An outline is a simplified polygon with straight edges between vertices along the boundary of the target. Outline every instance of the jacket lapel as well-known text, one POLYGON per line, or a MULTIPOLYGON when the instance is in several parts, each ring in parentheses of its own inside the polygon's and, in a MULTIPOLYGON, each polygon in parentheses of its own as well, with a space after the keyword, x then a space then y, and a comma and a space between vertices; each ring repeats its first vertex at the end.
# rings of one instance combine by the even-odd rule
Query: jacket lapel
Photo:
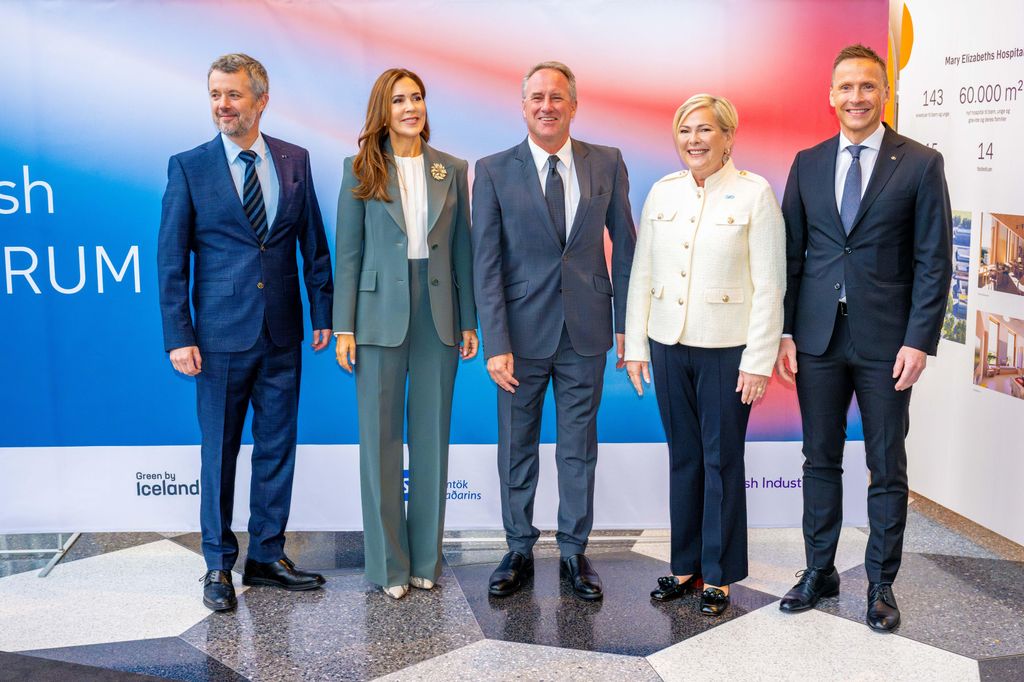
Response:
POLYGON ((834 186, 836 174, 839 140, 839 136, 835 135, 823 148, 817 161, 817 177, 826 183, 821 195, 828 205, 833 227, 837 234, 845 240, 846 234, 835 198, 835 191, 834 186))
POLYGON ((860 221, 867 211, 878 197, 884 187, 903 158, 903 139, 886 126, 886 128, 868 185, 861 201, 857 215, 851 228, 851 233, 855 230, 860 221))
MULTIPOLYGON (((270 239, 281 232, 276 228, 289 214, 298 194, 299 178, 295 168, 295 160, 290 157, 283 151, 277 139, 264 135, 264 140, 267 147, 267 153, 273 160, 275 172, 278 179, 279 194, 274 222, 270 227, 270 239)), ((265 193, 266 188, 262 188, 265 193)))
POLYGON ((439 217, 452 183, 454 174, 453 169, 446 166, 442 163, 436 151, 423 142, 422 146, 428 207, 427 232, 432 231, 439 217), (445 175, 440 180, 434 177, 432 170, 434 164, 439 164, 444 167, 445 175))
POLYGON ((389 138, 385 137, 382 144, 388 163, 388 195, 392 201, 384 203, 384 207, 402 232, 407 234, 407 228, 405 223, 400 184, 398 174, 397 163, 394 159, 392 147, 389 138))
POLYGON ((525 139, 516 149, 515 157, 520 162, 523 183, 530 201, 545 227, 545 231, 553 241, 558 250, 562 252, 562 242, 553 224, 540 184, 537 169, 528 143, 525 139))
POLYGON ((592 166, 589 156, 589 146, 576 140, 572 140, 573 164, 580 195, 573 222, 569 234, 566 246, 566 251, 575 240, 580 229, 584 222, 592 193, 592 166))

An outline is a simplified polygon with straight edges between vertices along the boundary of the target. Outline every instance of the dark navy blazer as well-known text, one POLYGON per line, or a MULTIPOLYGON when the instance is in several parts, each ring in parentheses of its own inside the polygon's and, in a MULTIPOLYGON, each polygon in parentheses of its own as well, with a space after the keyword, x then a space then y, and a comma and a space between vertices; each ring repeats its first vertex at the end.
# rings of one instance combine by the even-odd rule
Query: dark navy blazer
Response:
POLYGON ((627 171, 618 149, 572 141, 573 157, 581 196, 564 251, 549 212, 527 140, 520 145, 477 161, 473 192, 473 247, 476 302, 481 325, 485 358, 507 353, 534 359, 548 358, 556 352, 564 325, 577 354, 591 357, 604 353, 612 346, 613 316, 615 333, 624 333, 626 295, 636 238, 629 200, 627 171), (612 240, 611 280, 605 253, 605 226, 612 240))
POLYGON ((950 202, 940 153, 886 128, 876 162, 849 236, 843 228, 835 197, 835 171, 838 153, 838 135, 816 146, 798 153, 792 166, 782 204, 787 233, 787 282, 784 331, 793 335, 797 350, 817 356, 825 352, 831 337, 842 285, 845 280, 850 332, 858 353, 869 359, 894 361, 899 349, 905 345, 934 355, 936 351, 951 279, 951 217, 950 202))
POLYGON ((272 342, 279 347, 299 343, 303 336, 296 242, 302 255, 304 279, 313 329, 331 328, 333 286, 329 251, 306 149, 263 135, 269 152, 272 156, 280 187, 278 210, 265 244, 261 246, 245 213, 230 174, 221 135, 209 142, 170 158, 158 243, 159 290, 166 350, 196 345, 204 352, 238 352, 253 347, 265 319, 272 342), (194 254, 192 300, 195 311, 194 322, 189 306, 190 254, 194 254))

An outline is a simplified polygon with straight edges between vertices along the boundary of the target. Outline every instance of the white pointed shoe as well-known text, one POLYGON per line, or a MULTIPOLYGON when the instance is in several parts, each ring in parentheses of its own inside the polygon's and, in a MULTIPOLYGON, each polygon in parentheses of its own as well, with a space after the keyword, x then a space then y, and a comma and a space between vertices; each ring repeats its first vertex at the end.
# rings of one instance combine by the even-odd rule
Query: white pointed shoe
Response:
POLYGON ((409 589, 408 585, 394 585, 396 586, 382 587, 383 592, 388 596, 395 600, 398 600, 402 598, 408 593, 409 589))
POLYGON ((434 582, 428 579, 412 576, 409 580, 411 586, 418 589, 429 590, 435 586, 434 582))

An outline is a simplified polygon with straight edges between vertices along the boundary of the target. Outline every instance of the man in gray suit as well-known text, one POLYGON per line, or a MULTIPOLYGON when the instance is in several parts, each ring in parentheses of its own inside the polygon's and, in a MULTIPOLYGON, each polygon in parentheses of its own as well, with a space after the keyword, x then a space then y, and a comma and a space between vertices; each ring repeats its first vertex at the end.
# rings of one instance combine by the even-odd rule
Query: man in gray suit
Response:
POLYGON ((593 520, 594 475, 597 455, 596 418, 601 398, 607 350, 612 346, 613 314, 618 366, 622 365, 625 299, 636 236, 629 203, 627 173, 619 150, 570 139, 570 124, 577 110, 576 83, 571 69, 558 62, 543 62, 532 67, 523 79, 523 115, 529 131, 527 139, 513 148, 480 160, 476 166, 473 196, 474 281, 488 371, 498 387, 498 461, 504 524, 509 550, 490 578, 489 593, 495 596, 512 595, 533 572, 532 548, 540 533, 531 523, 537 481, 542 407, 549 380, 553 380, 557 416, 558 530, 562 575, 570 580, 575 595, 593 601, 603 596, 600 578, 584 554, 593 520), (613 243, 611 280, 605 260, 605 227, 613 243))

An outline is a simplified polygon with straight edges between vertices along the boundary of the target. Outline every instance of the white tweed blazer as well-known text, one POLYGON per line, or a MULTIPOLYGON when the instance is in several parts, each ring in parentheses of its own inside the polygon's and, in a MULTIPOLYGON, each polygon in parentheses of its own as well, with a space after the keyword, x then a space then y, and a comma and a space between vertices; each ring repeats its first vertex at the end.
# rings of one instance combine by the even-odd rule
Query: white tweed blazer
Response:
POLYGON ((669 174, 654 184, 643 207, 627 299, 625 360, 642 361, 650 360, 648 337, 665 345, 681 344, 699 347, 731 347, 745 345, 739 369, 750 374, 771 375, 783 327, 783 299, 786 285, 785 228, 778 202, 768 182, 759 175, 737 170, 730 159, 722 169, 706 179, 703 189, 686 170, 669 174))

